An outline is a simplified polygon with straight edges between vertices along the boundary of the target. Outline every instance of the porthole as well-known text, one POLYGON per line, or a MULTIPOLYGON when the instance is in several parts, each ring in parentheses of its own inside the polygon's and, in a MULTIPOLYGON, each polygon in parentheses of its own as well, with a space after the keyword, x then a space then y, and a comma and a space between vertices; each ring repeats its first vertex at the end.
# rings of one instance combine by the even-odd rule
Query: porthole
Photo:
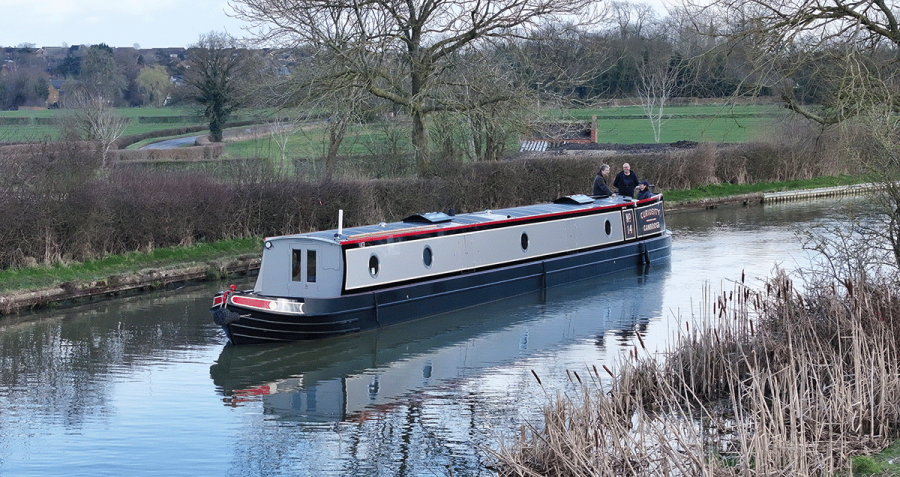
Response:
POLYGON ((608 220, 606 220, 605 223, 605 231, 606 235, 610 235, 611 233, 611 222, 608 220))
POLYGON ((370 257, 368 265, 369 269, 369 273, 371 277, 376 278, 379 272, 380 265, 377 256, 373 255, 370 257))
POLYGON ((433 258, 433 254, 432 250, 430 246, 426 246, 423 251, 423 262, 426 268, 430 268, 432 266, 433 258))
POLYGON ((523 251, 527 251, 529 245, 529 241, 527 233, 522 233, 521 238, 521 247, 523 251))

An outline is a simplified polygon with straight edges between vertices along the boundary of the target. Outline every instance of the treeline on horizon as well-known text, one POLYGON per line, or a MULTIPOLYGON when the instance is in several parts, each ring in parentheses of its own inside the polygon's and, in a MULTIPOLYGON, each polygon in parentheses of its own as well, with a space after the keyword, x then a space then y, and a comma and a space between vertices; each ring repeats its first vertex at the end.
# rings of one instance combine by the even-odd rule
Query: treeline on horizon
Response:
MULTIPOLYGON (((646 7, 638 4, 617 4, 619 19, 586 31, 571 32, 562 26, 547 26, 540 39, 523 42, 518 62, 499 50, 496 61, 507 61, 503 68, 520 69, 522 77, 533 77, 533 83, 526 87, 541 95, 584 103, 593 101, 634 97, 641 87, 642 63, 649 57, 664 57, 678 76, 672 80, 671 97, 721 98, 744 94, 766 96, 772 93, 767 87, 746 83, 745 65, 728 59, 726 46, 707 48, 701 62, 685 43, 692 43, 681 36, 658 34, 678 22, 669 17, 661 18, 629 14, 646 7), (584 62, 592 63, 589 75, 580 75, 584 62)), ((72 89, 63 85, 92 84, 101 79, 114 107, 158 106, 189 103, 179 81, 188 69, 192 48, 112 48, 103 43, 44 49, 28 44, 2 49, 5 61, 0 69, 0 110, 14 110, 20 107, 64 106, 48 96, 53 84, 59 89, 72 89)), ((255 55, 266 58, 266 66, 281 75, 305 68, 316 49, 300 46, 292 49, 247 49, 255 55)), ((819 101, 813 88, 802 100, 812 102, 819 101)))

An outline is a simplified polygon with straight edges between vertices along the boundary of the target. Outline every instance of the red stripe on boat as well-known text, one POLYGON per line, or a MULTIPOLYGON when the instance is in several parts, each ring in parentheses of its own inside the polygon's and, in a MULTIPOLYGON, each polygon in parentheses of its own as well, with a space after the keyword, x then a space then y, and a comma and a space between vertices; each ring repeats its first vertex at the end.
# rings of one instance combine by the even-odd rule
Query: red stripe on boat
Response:
POLYGON ((269 300, 258 299, 239 296, 233 296, 231 300, 233 304, 265 309, 270 309, 269 307, 272 302, 269 300))
POLYGON ((340 243, 343 245, 394 239, 417 235, 423 235, 439 231, 444 233, 452 231, 456 231, 490 225, 506 224, 552 218, 560 218, 569 215, 577 215, 589 211, 593 212, 627 208, 632 203, 619 203, 619 204, 596 206, 572 210, 512 218, 498 219, 488 222, 481 222, 450 227, 434 228, 405 232, 392 233, 391 231, 386 231, 382 234, 368 236, 364 238, 347 240, 340 243))

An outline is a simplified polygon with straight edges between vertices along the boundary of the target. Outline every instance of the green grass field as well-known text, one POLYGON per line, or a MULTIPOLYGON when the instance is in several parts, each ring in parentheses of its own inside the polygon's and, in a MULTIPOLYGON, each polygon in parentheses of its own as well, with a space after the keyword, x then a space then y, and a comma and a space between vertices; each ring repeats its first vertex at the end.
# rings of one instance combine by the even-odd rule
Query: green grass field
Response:
MULTIPOLYGON (((0 142, 37 142, 57 139, 60 131, 57 119, 66 114, 66 110, 54 109, 37 110, 0 111, 0 142)), ((170 107, 164 108, 142 107, 138 108, 118 108, 115 112, 129 119, 124 136, 187 126, 205 125, 208 121, 194 110, 189 108, 170 107)), ((248 120, 265 113, 264 111, 237 114, 232 117, 232 121, 248 120)))
MULTIPOLYGON (((341 146, 340 154, 347 155, 382 153, 396 149, 405 152, 412 150, 409 133, 406 127, 394 124, 374 123, 349 127, 341 146)), ((289 135, 284 149, 287 156, 315 158, 323 155, 327 147, 328 135, 325 121, 312 121, 304 124, 301 128, 289 135)), ((268 135, 252 139, 227 143, 227 153, 233 157, 268 157, 276 160, 281 157, 281 145, 275 135, 268 135)))
MULTIPOLYGON (((65 110, 53 109, 38 110, 0 111, 0 142, 32 142, 52 140, 58 138, 60 130, 56 120, 66 113, 65 110)), ((123 135, 131 135, 189 125, 201 125, 205 123, 204 119, 188 108, 157 108, 143 107, 141 108, 118 108, 116 112, 130 120, 123 135)))
MULTIPOLYGON (((747 105, 725 106, 709 105, 665 107, 665 118, 662 124, 660 142, 669 143, 683 140, 702 142, 745 142, 769 136, 788 119, 788 112, 774 105, 747 105)), ((598 142, 630 144, 654 142, 653 130, 643 110, 638 106, 626 106, 556 111, 548 111, 548 117, 564 120, 589 121, 593 114, 597 116, 598 142)), ((404 152, 411 152, 408 127, 403 121, 388 123, 374 123, 352 127, 346 135, 340 154, 345 155, 384 153, 396 150, 404 152)), ((0 142, 20 142, 52 140, 58 137, 59 129, 55 121, 65 110, 37 110, 33 111, 0 111, 0 142)), ((131 119, 124 135, 130 135, 184 126, 202 125, 206 121, 189 108, 121 108, 118 113, 131 119)), ((294 158, 317 158, 324 153, 327 134, 323 120, 303 123, 302 128, 290 136, 284 150, 286 156, 294 158)), ((273 135, 228 144, 228 155, 232 157, 267 157, 278 162, 282 155, 282 146, 273 135)), ((254 116, 261 117, 261 112, 240 114, 234 120, 248 119, 254 116)), ((518 138, 510 138, 509 150, 516 150, 518 138)))
MULTIPOLYGON (((700 142, 733 143, 746 142, 770 136, 790 118, 785 109, 774 106, 737 106, 729 107, 704 105, 700 106, 674 106, 665 109, 666 117, 662 125, 660 142, 669 143, 683 140, 700 142)), ((627 144, 654 143, 654 134, 649 122, 640 106, 607 108, 568 110, 564 112, 551 112, 551 117, 574 121, 590 121, 592 115, 597 115, 598 142, 627 144)), ((341 154, 346 155, 387 152, 396 147, 401 151, 412 151, 408 131, 401 125, 374 124, 350 128, 341 149, 341 154), (388 140, 387 129, 397 138, 395 143, 388 140)), ((320 157, 325 149, 326 135, 324 124, 313 123, 289 138, 285 149, 290 157, 320 157)), ((281 155, 280 146, 270 138, 263 137, 228 145, 228 154, 234 157, 267 157, 277 160, 281 155)), ((509 150, 513 151, 518 149, 518 138, 510 138, 509 150)))
MULTIPOLYGON (((661 129, 660 142, 669 143, 683 140, 701 142, 732 143, 746 142, 768 136, 781 124, 790 119, 790 114, 784 109, 774 105, 700 105, 696 106, 669 106, 665 108, 661 129)), ((575 120, 589 121, 594 114, 598 117, 598 143, 612 143, 633 144, 654 142, 653 129, 642 108, 638 106, 617 107, 567 110, 563 112, 554 112, 556 117, 569 117, 575 120)))

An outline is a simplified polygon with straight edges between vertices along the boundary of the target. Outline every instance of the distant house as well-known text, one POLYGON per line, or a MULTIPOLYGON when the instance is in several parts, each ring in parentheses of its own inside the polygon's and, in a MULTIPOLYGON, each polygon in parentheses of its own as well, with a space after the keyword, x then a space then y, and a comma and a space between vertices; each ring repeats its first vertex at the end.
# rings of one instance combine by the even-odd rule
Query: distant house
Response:
POLYGON ((63 93, 63 85, 64 81, 61 79, 51 79, 48 89, 47 107, 53 109, 58 108, 62 105, 63 93))

